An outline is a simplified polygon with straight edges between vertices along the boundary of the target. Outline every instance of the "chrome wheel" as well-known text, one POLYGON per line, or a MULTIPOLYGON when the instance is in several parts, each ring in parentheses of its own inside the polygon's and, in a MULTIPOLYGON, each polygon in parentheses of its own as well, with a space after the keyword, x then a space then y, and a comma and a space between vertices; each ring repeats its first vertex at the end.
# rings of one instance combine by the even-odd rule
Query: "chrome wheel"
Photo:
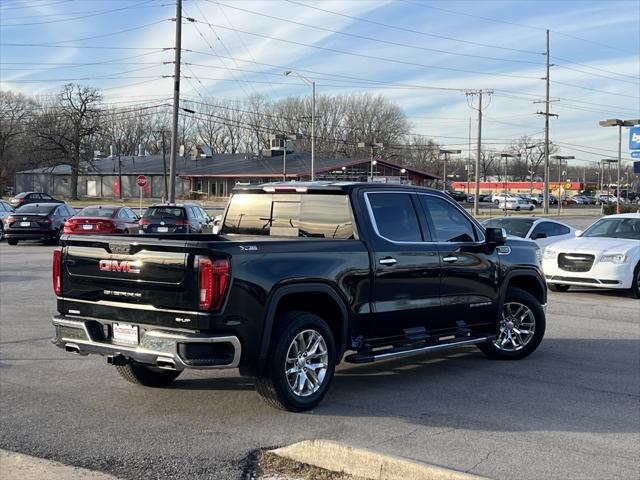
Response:
POLYGON ((493 343, 500 350, 513 352, 518 351, 525 347, 531 340, 535 334, 536 321, 533 312, 525 305, 518 302, 508 302, 503 306, 502 318, 499 325, 499 332, 498 337, 493 343))
POLYGON ((328 351, 326 343, 322 335, 315 330, 308 329, 301 332, 295 336, 290 345, 287 352, 285 366, 285 372, 289 386, 295 395, 305 397, 317 392, 323 383, 327 371, 328 363, 328 351))

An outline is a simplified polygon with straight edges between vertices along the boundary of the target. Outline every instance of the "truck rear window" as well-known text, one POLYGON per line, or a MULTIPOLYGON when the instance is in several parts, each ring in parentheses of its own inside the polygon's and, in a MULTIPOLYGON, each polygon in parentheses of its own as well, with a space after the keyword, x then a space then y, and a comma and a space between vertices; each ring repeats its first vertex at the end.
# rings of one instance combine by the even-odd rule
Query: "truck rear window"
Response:
POLYGON ((353 239, 355 236, 348 196, 344 194, 298 194, 240 193, 232 196, 221 234, 263 235, 285 237, 307 237, 337 239, 353 239))

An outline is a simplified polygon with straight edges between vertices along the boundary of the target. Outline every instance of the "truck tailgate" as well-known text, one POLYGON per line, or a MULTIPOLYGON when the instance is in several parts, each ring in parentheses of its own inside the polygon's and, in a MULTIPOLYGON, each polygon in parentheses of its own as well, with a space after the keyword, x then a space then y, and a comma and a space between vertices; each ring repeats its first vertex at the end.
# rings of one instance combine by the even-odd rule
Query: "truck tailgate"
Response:
MULTIPOLYGON (((196 327, 198 322, 193 317, 198 315, 199 297, 199 285, 197 261, 199 249, 193 247, 193 243, 184 239, 125 237, 95 237, 88 239, 71 236, 63 239, 64 251, 62 273, 62 286, 63 308, 66 313, 94 316, 101 318, 142 323, 162 324, 168 326, 196 327)), ((211 250, 201 251, 208 256, 214 255, 211 250)), ((219 258, 227 256, 221 252, 219 258)))

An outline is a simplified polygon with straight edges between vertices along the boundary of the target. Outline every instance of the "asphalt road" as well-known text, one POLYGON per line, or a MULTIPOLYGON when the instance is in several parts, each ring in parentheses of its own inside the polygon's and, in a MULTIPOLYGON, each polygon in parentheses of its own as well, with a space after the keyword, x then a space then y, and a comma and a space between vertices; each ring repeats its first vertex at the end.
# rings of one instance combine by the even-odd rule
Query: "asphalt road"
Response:
POLYGON ((12 247, 0 242, 0 447, 73 465, 105 471, 124 478, 241 479, 256 448, 280 446, 307 439, 328 439, 498 479, 632 479, 640 476, 640 302, 619 294, 579 291, 550 295, 546 337, 536 354, 520 362, 489 361, 473 347, 362 366, 342 365, 324 402, 312 413, 294 414, 274 410, 260 400, 251 381, 236 376, 235 372, 183 373, 173 388, 161 390, 136 387, 122 380, 102 357, 76 357, 51 346, 52 327, 49 319, 56 309, 50 276, 51 247, 27 243, 12 247))

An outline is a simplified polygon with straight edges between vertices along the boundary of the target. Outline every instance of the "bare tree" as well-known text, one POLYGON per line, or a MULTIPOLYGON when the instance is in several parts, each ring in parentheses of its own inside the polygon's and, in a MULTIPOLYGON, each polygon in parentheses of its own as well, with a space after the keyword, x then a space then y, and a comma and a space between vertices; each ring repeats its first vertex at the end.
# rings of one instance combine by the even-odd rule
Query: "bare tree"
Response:
POLYGON ((51 105, 46 106, 37 125, 36 135, 42 140, 40 148, 47 151, 59 153, 70 165, 71 173, 70 195, 74 199, 78 199, 78 176, 80 171, 82 156, 87 156, 87 152, 92 152, 97 140, 96 136, 101 130, 99 104, 102 98, 98 90, 92 87, 73 84, 66 84, 51 105))

